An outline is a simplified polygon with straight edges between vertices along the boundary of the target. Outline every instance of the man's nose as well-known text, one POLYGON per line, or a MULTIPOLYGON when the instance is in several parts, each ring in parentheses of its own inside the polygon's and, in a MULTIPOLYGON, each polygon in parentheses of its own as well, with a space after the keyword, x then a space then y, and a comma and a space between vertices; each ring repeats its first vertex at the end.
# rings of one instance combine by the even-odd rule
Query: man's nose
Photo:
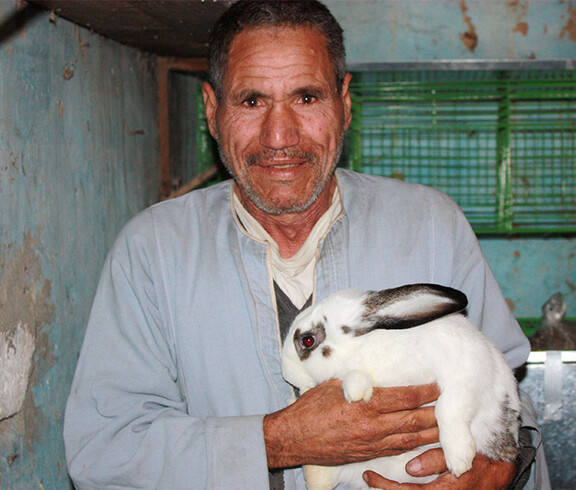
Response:
POLYGON ((280 150, 296 146, 300 141, 299 123, 296 115, 290 107, 287 107, 283 104, 275 104, 270 107, 265 116, 261 129, 259 141, 262 146, 275 150, 280 150))

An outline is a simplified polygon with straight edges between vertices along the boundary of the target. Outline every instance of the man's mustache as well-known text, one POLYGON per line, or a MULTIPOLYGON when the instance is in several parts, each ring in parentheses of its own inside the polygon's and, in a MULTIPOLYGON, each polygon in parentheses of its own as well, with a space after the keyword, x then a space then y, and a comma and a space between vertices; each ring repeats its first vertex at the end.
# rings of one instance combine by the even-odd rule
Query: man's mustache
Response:
POLYGON ((315 154, 309 152, 293 149, 295 150, 264 150, 247 156, 245 161, 247 165, 258 165, 265 161, 269 161, 278 158, 285 158, 299 160, 305 160, 314 163, 318 160, 315 154))

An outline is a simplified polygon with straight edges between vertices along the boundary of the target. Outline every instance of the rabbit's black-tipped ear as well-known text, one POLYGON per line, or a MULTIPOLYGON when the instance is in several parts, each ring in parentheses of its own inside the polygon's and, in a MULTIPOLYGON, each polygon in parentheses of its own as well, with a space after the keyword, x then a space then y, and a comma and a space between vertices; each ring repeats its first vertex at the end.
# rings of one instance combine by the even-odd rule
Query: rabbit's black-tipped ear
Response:
POLYGON ((444 316, 464 310, 468 302, 465 294, 455 289, 435 284, 413 284, 395 288, 369 293, 364 302, 365 309, 364 318, 373 324, 371 329, 404 329, 421 325, 444 316))

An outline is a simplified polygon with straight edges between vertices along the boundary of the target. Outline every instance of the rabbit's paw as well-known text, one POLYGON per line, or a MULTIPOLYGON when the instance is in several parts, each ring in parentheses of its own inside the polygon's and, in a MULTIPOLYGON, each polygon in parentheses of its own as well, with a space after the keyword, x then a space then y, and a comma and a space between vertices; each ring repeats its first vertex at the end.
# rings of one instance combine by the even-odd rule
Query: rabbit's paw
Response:
POLYGON ((346 374, 343 379, 343 389, 345 398, 349 402, 353 402, 362 400, 367 401, 371 400, 373 389, 373 383, 370 377, 365 372, 357 370, 353 370, 346 374))
POLYGON ((448 469, 454 475, 458 477, 470 469, 476 453, 476 443, 470 429, 470 421, 473 417, 474 407, 470 402, 471 398, 465 388, 456 385, 445 387, 436 404, 435 413, 438 424, 440 443, 444 453, 448 469))
POLYGON ((448 469, 451 473, 457 477, 460 476, 471 468, 473 460, 476 454, 476 446, 472 437, 471 436, 452 439, 449 444, 444 440, 441 444, 443 449, 448 469))

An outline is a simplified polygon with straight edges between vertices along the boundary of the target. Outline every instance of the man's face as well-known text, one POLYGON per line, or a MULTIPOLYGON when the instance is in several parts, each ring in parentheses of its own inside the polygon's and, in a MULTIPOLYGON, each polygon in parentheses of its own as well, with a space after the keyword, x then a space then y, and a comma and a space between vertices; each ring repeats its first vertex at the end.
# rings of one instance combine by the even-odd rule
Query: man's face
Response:
POLYGON ((250 199, 260 210, 270 214, 305 212, 322 192, 329 192, 327 186, 339 157, 344 132, 350 122, 350 99, 348 91, 349 75, 339 93, 333 66, 329 59, 323 36, 314 29, 285 27, 246 30, 237 35, 231 45, 226 72, 222 87, 222 98, 218 102, 211 87, 205 83, 204 96, 210 131, 218 141, 222 159, 240 187, 241 197, 250 199))

